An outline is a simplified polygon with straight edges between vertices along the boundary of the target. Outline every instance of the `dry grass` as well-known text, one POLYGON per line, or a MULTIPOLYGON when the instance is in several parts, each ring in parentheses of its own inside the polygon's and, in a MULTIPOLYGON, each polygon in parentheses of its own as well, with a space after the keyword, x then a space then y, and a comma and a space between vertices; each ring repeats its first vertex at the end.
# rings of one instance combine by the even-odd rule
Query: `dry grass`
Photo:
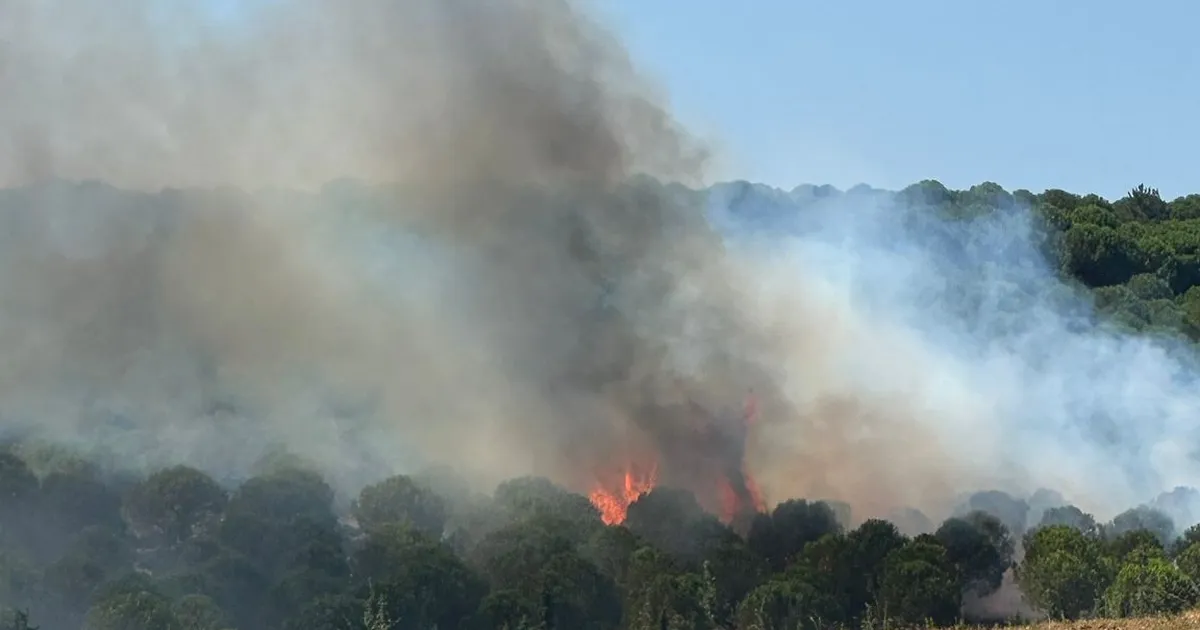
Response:
POLYGON ((1200 610, 1185 613, 1177 616, 1129 619, 1101 619, 1070 622, 1062 621, 1052 621, 1016 626, 1008 626, 1006 630, 1200 630, 1200 610))

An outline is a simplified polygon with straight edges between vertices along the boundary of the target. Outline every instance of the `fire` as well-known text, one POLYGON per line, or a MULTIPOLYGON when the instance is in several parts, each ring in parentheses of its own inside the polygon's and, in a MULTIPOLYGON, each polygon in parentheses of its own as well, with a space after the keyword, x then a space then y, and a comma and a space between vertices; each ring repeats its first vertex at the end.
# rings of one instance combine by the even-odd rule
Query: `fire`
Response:
POLYGON ((600 512, 602 520, 605 524, 611 525, 623 523, 627 514, 628 507, 639 498, 652 490, 656 483, 657 477, 657 466, 652 466, 648 474, 641 474, 632 466, 626 466, 623 475, 623 482, 616 488, 608 488, 601 484, 596 486, 589 495, 591 502, 600 512))
POLYGON ((679 469, 678 450, 658 450, 652 459, 644 456, 656 451, 640 451, 628 447, 622 459, 627 462, 639 461, 655 461, 654 465, 638 467, 631 463, 626 463, 618 474, 601 475, 588 496, 606 525, 625 523, 629 506, 656 486, 658 479, 658 458, 662 456, 670 484, 681 484, 681 488, 692 492, 702 508, 719 517, 728 525, 744 522, 746 516, 765 511, 765 501, 744 460, 746 435, 754 429, 760 418, 759 400, 751 389, 743 402, 741 433, 718 428, 719 421, 701 410, 684 418, 694 423, 692 437, 675 434, 677 438, 690 440, 683 445, 693 450, 694 459, 682 461, 685 468, 679 469), (631 457, 630 452, 641 452, 642 457, 631 457))
POLYGON ((727 524, 732 524, 739 516, 749 512, 756 512, 761 513, 766 511, 765 503, 754 479, 748 472, 743 472, 743 480, 746 496, 739 496, 732 483, 728 478, 722 479, 719 488, 721 507, 721 520, 727 524))
POLYGON ((745 484, 750 495, 754 510, 757 512, 766 512, 766 504, 754 478, 748 472, 744 472, 744 478, 745 484))
MULTIPOLYGON (((741 471, 743 484, 749 505, 745 505, 738 497, 731 484, 726 482, 722 489, 722 493, 725 522, 730 523, 739 512, 751 509, 756 512, 766 512, 766 504, 755 480, 743 461, 741 471)), ((747 432, 751 431, 759 421, 759 411, 758 398, 752 388, 747 394, 744 404, 743 421, 747 432)))

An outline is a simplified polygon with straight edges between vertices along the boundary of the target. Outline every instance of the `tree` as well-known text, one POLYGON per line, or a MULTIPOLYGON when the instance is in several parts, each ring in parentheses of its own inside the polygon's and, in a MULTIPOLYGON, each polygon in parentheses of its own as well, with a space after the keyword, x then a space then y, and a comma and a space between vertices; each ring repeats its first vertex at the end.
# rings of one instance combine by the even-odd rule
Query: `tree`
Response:
POLYGON ((1180 571, 1195 583, 1200 584, 1200 543, 1193 542, 1178 553, 1175 562, 1180 571))
POLYGON ((1081 199, 1079 195, 1073 194, 1060 189, 1048 189, 1040 195, 1042 202, 1060 209, 1068 211, 1073 209, 1081 203, 1081 199))
POLYGON ((1106 550, 1109 556, 1118 564, 1123 563, 1136 556, 1155 556, 1160 557, 1165 556, 1165 550, 1158 536, 1153 532, 1143 529, 1131 529, 1117 535, 1111 534, 1107 541, 1106 550))
POLYGON ((603 573, 621 587, 626 585, 634 554, 643 544, 633 533, 623 526, 613 526, 599 529, 582 548, 581 553, 603 573))
POLYGON ((937 180, 924 180, 918 183, 911 185, 899 193, 899 197, 906 203, 916 206, 936 207, 943 206, 953 203, 956 195, 937 180))
POLYGON ((501 630, 523 630, 542 629, 546 627, 546 612, 541 602, 513 589, 492 590, 481 604, 481 618, 488 628, 495 628, 501 630))
POLYGON ((560 521, 548 518, 510 524, 487 535, 471 552, 468 560, 494 588, 514 588, 530 579, 557 554, 575 550, 574 541, 561 533, 560 521))
POLYGON ((449 547, 403 525, 387 524, 370 530, 362 547, 355 555, 356 576, 360 582, 360 599, 366 599, 372 590, 386 601, 385 610, 393 619, 401 619, 415 627, 461 628, 473 623, 487 590, 487 584, 455 555, 449 547))
POLYGON ((605 630, 618 627, 622 618, 621 602, 615 584, 574 551, 556 554, 537 575, 538 588, 548 628, 579 628, 583 630, 605 630))
POLYGON ((170 601, 159 594, 143 590, 134 592, 120 592, 97 602, 87 612, 85 623, 85 630, 158 630, 178 628, 179 622, 172 611, 170 601))
POLYGON ((886 567, 886 559, 892 553, 905 547, 908 542, 891 523, 876 519, 870 519, 846 535, 841 562, 846 564, 849 571, 846 575, 849 579, 844 582, 839 589, 848 611, 855 616, 865 612, 868 606, 877 599, 886 567))
POLYGON ((340 563, 329 559, 331 555, 341 557, 342 538, 332 506, 333 491, 319 474, 306 470, 285 468, 278 471, 249 479, 233 492, 217 532, 218 541, 254 564, 258 572, 270 581, 275 581, 298 569, 311 568, 316 561, 336 574, 341 572, 340 563))
POLYGON ((162 534, 172 544, 178 544, 191 534, 194 527, 208 518, 223 511, 227 498, 226 493, 210 476, 196 469, 185 466, 175 466, 154 473, 133 488, 124 501, 125 511, 136 529, 162 534))
POLYGON ((1191 194, 1174 199, 1168 204, 1169 213, 1171 219, 1182 221, 1194 219, 1200 219, 1200 194, 1191 194))
POLYGON ((573 523, 572 530, 584 533, 583 541, 596 529, 603 525, 598 511, 587 498, 570 492, 544 478, 536 477, 523 477, 503 482, 494 490, 495 503, 510 520, 549 516, 562 521, 569 521, 573 523))
POLYGON ((1172 543, 1172 556, 1177 556, 1193 545, 1200 542, 1200 523, 1190 527, 1182 533, 1180 537, 1172 543))
POLYGON ((966 513, 981 512, 993 516, 1001 522, 1012 536, 1018 537, 1022 535, 1025 529, 1030 508, 1027 502, 1016 498, 1002 491, 992 490, 993 491, 978 492, 971 495, 968 500, 966 513))
POLYGON ((203 595, 211 599, 235 627, 267 627, 275 623, 281 612, 271 605, 271 579, 252 561, 234 550, 223 548, 213 557, 176 573, 163 577, 160 589, 173 596, 180 597, 192 594, 203 595))
POLYGON ((1195 583, 1178 568, 1162 557, 1151 557, 1125 563, 1121 568, 1114 581, 1104 594, 1105 613, 1113 617, 1128 617, 1178 613, 1195 605, 1200 599, 1200 594, 1195 583))
POLYGON ((946 548, 949 561, 954 564, 964 579, 965 588, 983 595, 994 591, 1000 586, 1005 572, 1012 567, 1014 544, 1007 530, 999 520, 992 516, 976 511, 961 518, 946 520, 933 536, 946 548))
POLYGON ((1141 506, 1124 511, 1117 515, 1106 530, 1110 537, 1116 537, 1129 532, 1140 530, 1148 531, 1154 535, 1162 546, 1168 545, 1175 535, 1175 526, 1171 518, 1162 512, 1146 506, 1141 506))
POLYGON ((644 589, 635 594, 627 610, 630 630, 656 630, 663 628, 686 630, 718 630, 710 604, 712 587, 704 575, 692 572, 659 574, 648 583, 644 589))
POLYGON ((941 626, 954 623, 959 615, 962 587, 954 567, 947 557, 945 548, 930 537, 912 541, 890 552, 886 557, 877 595, 876 606, 888 619, 913 625, 928 622, 941 626))
POLYGON ((97 526, 118 531, 124 527, 120 511, 121 499, 118 493, 107 485, 96 470, 90 468, 81 470, 54 471, 49 474, 42 480, 39 503, 46 521, 42 526, 56 530, 63 536, 70 536, 90 526, 97 526))
POLYGON ((1113 203, 1113 209, 1128 220, 1144 219, 1154 221, 1166 219, 1170 214, 1169 205, 1162 199, 1158 189, 1147 187, 1143 184, 1138 184, 1135 188, 1131 189, 1125 197, 1113 203))
POLYGON ((133 554, 127 540, 119 534, 100 527, 93 527, 72 536, 60 551, 60 557, 45 568, 43 575, 43 586, 48 587, 55 595, 60 606, 69 610, 84 611, 93 598, 98 588, 129 572, 133 554))
POLYGON ((368 529, 392 523, 406 524, 435 538, 442 536, 446 521, 446 508, 441 498, 428 489, 415 483, 411 478, 403 475, 395 475, 383 481, 363 488, 352 508, 353 515, 363 528, 368 529))
POLYGON ((1025 556, 1017 571, 1017 579, 1026 598, 1032 605, 1053 618, 1076 619, 1094 610, 1097 602, 1110 580, 1102 555, 1099 541, 1068 525, 1051 525, 1036 529, 1025 537, 1025 556))
POLYGON ((702 567, 711 577, 713 592, 712 614, 717 623, 724 627, 732 621, 739 602, 762 581, 769 571, 769 567, 763 558, 754 553, 742 539, 730 530, 723 535, 710 541, 702 552, 702 567))
POLYGON ((1130 290, 1137 299, 1147 301, 1162 299, 1169 299, 1173 298, 1173 292, 1169 284, 1158 275, 1147 273, 1140 273, 1130 278, 1127 285, 1130 290))
POLYGON ((365 613, 365 602, 354 596, 347 594, 318 597, 308 602, 293 614, 289 615, 282 626, 284 630, 367 630, 362 623, 365 613))
POLYGON ((179 630, 223 630, 228 627, 224 613, 212 599, 203 595, 192 594, 183 597, 173 604, 172 609, 174 616, 177 621, 179 630))
POLYGON ((632 532, 658 548, 698 570, 704 546, 726 535, 729 530, 714 517, 702 509, 691 492, 683 490, 659 487, 640 497, 628 507, 625 526, 632 532))
POLYGON ((737 627, 741 630, 822 630, 841 617, 840 608, 830 593, 803 580, 779 577, 772 579, 757 587, 742 600, 737 611, 737 627))
POLYGON ((760 515, 752 521, 747 540, 751 549, 767 560, 774 571, 782 571, 789 561, 809 543, 817 540, 828 534, 840 533, 842 529, 832 509, 825 503, 793 499, 781 503, 774 508, 770 515, 760 515))
POLYGON ((1051 508, 1045 511, 1038 525, 1039 528, 1061 525, 1067 526, 1077 530, 1087 536, 1092 537, 1099 537, 1102 533, 1101 528, 1092 516, 1072 505, 1051 508))
POLYGON ((1065 232, 1063 269, 1091 287, 1101 287, 1124 283, 1138 271, 1136 245, 1119 230, 1088 223, 1081 223, 1073 226, 1065 232))
POLYGON ((333 490, 318 473, 306 469, 284 468, 277 471, 250 478, 238 487, 230 499, 226 509, 227 514, 248 514, 267 522, 284 523, 304 517, 317 521, 335 521, 337 517, 332 513, 333 490))

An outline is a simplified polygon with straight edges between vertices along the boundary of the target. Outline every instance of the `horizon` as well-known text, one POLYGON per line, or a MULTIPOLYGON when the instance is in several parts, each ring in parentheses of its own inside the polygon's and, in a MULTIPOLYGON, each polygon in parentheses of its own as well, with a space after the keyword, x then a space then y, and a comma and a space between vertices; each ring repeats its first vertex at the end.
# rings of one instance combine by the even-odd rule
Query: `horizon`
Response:
MULTIPOLYGON (((1050 191, 1061 191, 1080 196, 1096 195, 1109 202, 1113 202, 1125 197, 1136 185, 1116 196, 1110 197, 1086 190, 1074 190, 1055 187, 1039 190, 1023 188, 1009 188, 992 180, 984 180, 962 187, 951 186, 935 178, 914 181, 899 187, 884 187, 865 182, 861 182, 848 186, 839 186, 831 183, 801 182, 791 186, 781 186, 759 181, 743 179, 723 179, 711 181, 698 186, 639 173, 625 178, 630 181, 647 177, 664 186, 682 187, 693 192, 704 192, 720 187, 743 184, 789 195, 795 194, 802 189, 828 189, 841 194, 851 193, 858 189, 895 194, 926 182, 937 182, 950 191, 965 192, 976 186, 994 183, 1007 193, 1026 192, 1037 195, 1050 191)), ((319 194, 323 189, 341 184, 363 185, 374 188, 386 188, 398 185, 396 181, 372 181, 362 178, 345 176, 331 178, 314 184, 312 188, 289 186, 267 186, 256 188, 244 188, 235 184, 164 186, 145 188, 115 184, 104 179, 56 177, 16 184, 0 185, 0 191, 25 189, 62 183, 73 185, 90 185, 97 184, 121 191, 133 191, 154 194, 170 191, 212 191, 231 190, 251 194, 270 192, 302 192, 319 194)), ((1172 196, 1159 193, 1162 199, 1168 202, 1200 193, 1199 189, 1172 196)))

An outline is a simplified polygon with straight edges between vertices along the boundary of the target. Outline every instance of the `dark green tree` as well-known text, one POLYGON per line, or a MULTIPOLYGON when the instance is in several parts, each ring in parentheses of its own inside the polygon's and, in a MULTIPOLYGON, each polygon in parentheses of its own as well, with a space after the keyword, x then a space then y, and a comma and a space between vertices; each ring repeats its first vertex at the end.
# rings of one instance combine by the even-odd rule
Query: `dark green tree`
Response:
POLYGON ((962 517, 949 519, 939 527, 934 536, 946 548, 948 560, 953 563, 964 580, 964 587, 984 595, 994 591, 1001 585, 1004 573, 1013 566, 1015 545, 1008 531, 996 517, 980 512, 973 512, 962 517))
POLYGON ((1086 536, 1093 537, 1099 537, 1102 533, 1102 529, 1093 516, 1072 505, 1051 508, 1045 511, 1038 525, 1039 528, 1060 525, 1067 526, 1077 530, 1086 536))
POLYGON ((418 484, 409 477, 402 475, 396 475, 378 483, 364 487, 351 509, 360 526, 367 529, 391 523, 406 524, 435 538, 441 538, 446 522, 446 508, 442 499, 426 487, 418 484))
POLYGON ((1036 529, 1024 538, 1025 555, 1017 571, 1017 579, 1026 598, 1031 604, 1053 618, 1076 619, 1095 610, 1099 599, 1111 580, 1109 565, 1105 561, 1100 541, 1068 525, 1050 525, 1036 529))
POLYGON ((412 627, 467 628, 476 621, 481 602, 487 593, 487 584, 445 545, 403 525, 387 524, 373 529, 355 555, 355 577, 360 583, 360 598, 366 601, 372 590, 386 601, 385 609, 393 619, 400 619, 412 627))
POLYGON ((953 624, 959 617, 962 588, 956 569, 947 557, 945 548, 932 537, 922 537, 894 550, 887 555, 876 598, 876 608, 887 620, 914 625, 929 622, 940 626, 953 624))
POLYGON ((169 630, 179 627, 179 621, 173 613, 170 600, 157 593, 150 591, 142 590, 130 592, 118 592, 99 600, 88 610, 84 626, 84 630, 169 630))
POLYGON ((227 499, 225 491, 207 474, 188 466, 176 466, 154 473, 133 488, 126 496, 124 502, 125 513, 137 531, 162 535, 170 544, 178 544, 192 534, 193 528, 213 516, 222 513, 227 499))
POLYGON ((1159 542, 1164 547, 1174 539, 1176 531, 1174 523, 1170 517, 1161 511, 1145 506, 1140 506, 1125 511, 1115 517, 1106 529, 1106 533, 1111 537, 1116 537, 1131 531, 1143 530, 1152 533, 1159 542))
POLYGON ((815 541, 826 535, 840 533, 842 529, 833 510, 824 502, 808 502, 804 500, 794 499, 779 503, 769 515, 760 515, 752 522, 747 539, 750 548, 767 560, 774 571, 781 571, 807 544, 815 541))

